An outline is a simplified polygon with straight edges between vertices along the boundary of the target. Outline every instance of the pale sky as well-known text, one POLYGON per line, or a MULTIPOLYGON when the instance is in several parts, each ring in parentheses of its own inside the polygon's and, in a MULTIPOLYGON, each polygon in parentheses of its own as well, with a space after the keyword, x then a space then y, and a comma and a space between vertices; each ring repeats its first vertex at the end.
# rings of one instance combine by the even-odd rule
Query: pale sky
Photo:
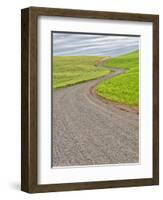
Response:
POLYGON ((56 56, 108 56, 116 56, 120 55, 139 49, 139 41, 140 37, 132 36, 122 36, 102 35, 81 34, 63 33, 56 33, 54 31, 52 36, 53 38, 53 55, 56 56))

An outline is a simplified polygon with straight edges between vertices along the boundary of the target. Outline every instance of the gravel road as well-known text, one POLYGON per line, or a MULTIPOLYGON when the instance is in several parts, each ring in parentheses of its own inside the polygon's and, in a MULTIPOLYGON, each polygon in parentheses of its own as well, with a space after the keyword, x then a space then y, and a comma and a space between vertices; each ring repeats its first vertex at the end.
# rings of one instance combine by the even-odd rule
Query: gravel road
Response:
POLYGON ((139 116, 136 112, 123 110, 119 107, 112 103, 106 103, 97 98, 92 88, 102 80, 111 78, 121 74, 126 70, 114 68, 110 68, 114 72, 98 79, 53 91, 53 122, 52 145, 52 165, 56 167, 61 166, 97 165, 104 164, 111 164, 134 163, 139 162, 139 116))

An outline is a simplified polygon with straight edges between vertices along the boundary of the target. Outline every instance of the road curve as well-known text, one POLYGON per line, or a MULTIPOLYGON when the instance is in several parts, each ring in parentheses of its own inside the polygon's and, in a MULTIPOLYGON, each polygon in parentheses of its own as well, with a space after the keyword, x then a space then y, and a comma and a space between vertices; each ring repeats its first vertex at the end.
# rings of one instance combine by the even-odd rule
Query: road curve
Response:
POLYGON ((125 69, 109 68, 114 72, 98 79, 53 91, 53 122, 52 145, 52 164, 54 167, 65 166, 93 165, 108 164, 136 163, 139 162, 139 115, 134 112, 128 112, 123 110, 111 103, 107 104, 92 94, 91 89, 102 80, 109 79, 124 73, 125 69))

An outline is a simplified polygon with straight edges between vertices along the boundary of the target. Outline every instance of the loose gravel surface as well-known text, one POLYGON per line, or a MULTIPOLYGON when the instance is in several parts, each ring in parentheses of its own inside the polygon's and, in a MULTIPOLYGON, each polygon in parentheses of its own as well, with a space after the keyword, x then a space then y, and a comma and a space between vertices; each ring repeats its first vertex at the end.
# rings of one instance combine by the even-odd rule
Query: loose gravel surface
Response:
POLYGON ((98 79, 53 91, 53 121, 52 144, 52 165, 55 167, 71 166, 90 165, 112 164, 135 163, 139 163, 139 115, 135 112, 119 109, 121 108, 113 103, 106 103, 96 96, 93 89, 101 80, 108 79, 121 74, 125 71, 124 69, 108 68, 114 72, 98 79))

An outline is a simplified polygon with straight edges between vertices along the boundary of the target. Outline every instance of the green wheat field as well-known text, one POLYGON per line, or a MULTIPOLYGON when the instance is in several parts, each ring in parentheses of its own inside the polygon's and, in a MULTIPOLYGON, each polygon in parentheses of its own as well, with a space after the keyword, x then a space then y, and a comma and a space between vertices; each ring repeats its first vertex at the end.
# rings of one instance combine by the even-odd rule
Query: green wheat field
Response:
POLYGON ((108 67, 110 66, 114 67, 127 69, 125 73, 109 80, 105 80, 100 83, 96 88, 96 90, 97 94, 105 98, 106 99, 121 103, 126 104, 133 106, 138 106, 139 104, 139 51, 136 51, 125 55, 114 58, 104 64, 104 66, 108 67))
POLYGON ((126 69, 125 73, 111 79, 105 80, 99 83, 96 88, 96 91, 98 95, 108 100, 137 107, 139 104, 139 51, 135 51, 118 57, 112 58, 104 63, 102 67, 97 67, 96 64, 97 62, 106 57, 98 56, 53 56, 53 88, 58 89, 63 87, 67 87, 72 85, 91 80, 96 79, 109 73, 112 71, 109 71, 109 67, 122 68, 126 69))

